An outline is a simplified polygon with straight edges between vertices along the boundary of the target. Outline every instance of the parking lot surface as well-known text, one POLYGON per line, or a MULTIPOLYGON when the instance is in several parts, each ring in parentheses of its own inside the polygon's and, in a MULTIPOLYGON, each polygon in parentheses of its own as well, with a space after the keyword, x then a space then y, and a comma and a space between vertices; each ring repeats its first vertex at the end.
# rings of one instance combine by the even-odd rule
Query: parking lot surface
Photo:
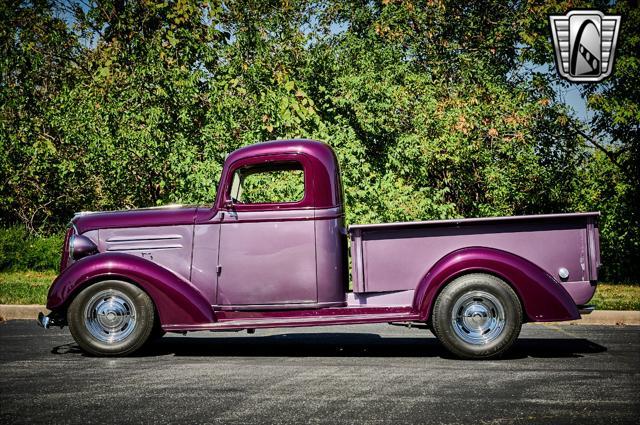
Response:
POLYGON ((525 325, 519 340, 504 359, 488 361, 464 361, 453 359, 427 330, 379 325, 260 330, 256 334, 199 332, 187 335, 168 335, 135 356, 126 358, 94 358, 82 354, 66 329, 45 330, 37 327, 34 321, 12 321, 0 323, 0 423, 152 423, 289 424, 322 423, 368 424, 405 423, 499 423, 590 423, 637 423, 640 416, 640 327, 525 325))

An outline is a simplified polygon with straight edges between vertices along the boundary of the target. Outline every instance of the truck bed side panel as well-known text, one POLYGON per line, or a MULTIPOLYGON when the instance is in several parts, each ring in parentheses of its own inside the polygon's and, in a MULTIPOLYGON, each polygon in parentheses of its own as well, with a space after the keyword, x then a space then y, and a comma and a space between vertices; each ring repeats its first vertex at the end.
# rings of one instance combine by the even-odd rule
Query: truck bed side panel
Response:
POLYGON ((597 272, 595 244, 598 229, 593 230, 595 218, 587 215, 565 215, 549 217, 542 216, 523 219, 498 221, 494 219, 447 222, 428 222, 405 226, 388 225, 366 226, 356 226, 352 231, 352 239, 354 287, 354 292, 379 292, 414 289, 418 283, 440 258, 451 252, 462 248, 475 246, 494 248, 509 252, 529 260, 560 282, 558 271, 562 268, 569 270, 569 277, 561 281, 577 304, 586 303, 592 296, 596 286, 590 284, 597 272), (591 238, 592 249, 588 246, 591 238))

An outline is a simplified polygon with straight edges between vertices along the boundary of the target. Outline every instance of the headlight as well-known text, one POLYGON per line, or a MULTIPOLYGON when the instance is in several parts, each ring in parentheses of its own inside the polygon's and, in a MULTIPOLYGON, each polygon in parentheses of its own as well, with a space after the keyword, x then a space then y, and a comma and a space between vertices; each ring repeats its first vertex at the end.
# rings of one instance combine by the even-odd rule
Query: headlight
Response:
POLYGON ((97 247, 90 239, 82 235, 72 234, 69 240, 69 253, 71 258, 75 261, 98 252, 97 247))

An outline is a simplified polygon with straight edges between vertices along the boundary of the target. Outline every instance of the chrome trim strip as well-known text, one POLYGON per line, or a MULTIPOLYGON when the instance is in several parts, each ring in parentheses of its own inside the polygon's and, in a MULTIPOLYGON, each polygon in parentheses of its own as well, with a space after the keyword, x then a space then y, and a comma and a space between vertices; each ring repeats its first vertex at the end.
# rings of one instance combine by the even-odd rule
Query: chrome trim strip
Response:
POLYGON ((115 236, 107 239, 106 242, 120 243, 131 242, 149 241, 164 240, 174 240, 183 238, 178 234, 172 234, 168 235, 162 235, 156 236, 148 235, 150 236, 145 235, 137 236, 115 236))
POLYGON ((154 246, 127 246, 107 247, 106 251, 110 252, 129 251, 157 250, 170 249, 180 249, 184 246, 180 244, 174 244, 176 245, 154 246))

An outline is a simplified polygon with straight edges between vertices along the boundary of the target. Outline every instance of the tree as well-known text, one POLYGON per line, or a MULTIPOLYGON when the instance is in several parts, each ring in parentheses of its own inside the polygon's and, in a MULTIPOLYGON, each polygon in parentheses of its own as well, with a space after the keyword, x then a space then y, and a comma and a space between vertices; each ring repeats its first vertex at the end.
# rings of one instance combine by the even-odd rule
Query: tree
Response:
POLYGON ((52 125, 48 117, 55 112, 53 108, 55 100, 64 89, 75 82, 81 65, 76 59, 77 41, 63 20, 54 16, 52 5, 48 0, 38 0, 26 3, 16 0, 0 3, 0 123, 0 201, 3 213, 0 220, 4 226, 17 218, 32 231, 50 222, 52 215, 68 202, 73 194, 66 191, 63 171, 58 160, 65 143, 57 129, 52 125))
POLYGON ((212 203, 224 157, 235 148, 269 139, 303 137, 323 139, 334 147, 341 163, 349 223, 594 210, 602 210, 604 277, 638 279, 638 91, 638 11, 626 4, 579 3, 415 1, 305 0, 204 2, 188 0, 118 0, 13 2, 2 6, 2 82, 0 86, 0 178, 7 182, 1 189, 0 219, 4 225, 20 221, 34 230, 58 229, 76 210, 127 208, 179 202, 212 203), (593 120, 581 123, 559 98, 557 87, 569 87, 554 71, 547 15, 580 6, 624 14, 615 73, 603 84, 580 86, 595 112, 593 120), (534 68, 548 65, 548 73, 534 68))

